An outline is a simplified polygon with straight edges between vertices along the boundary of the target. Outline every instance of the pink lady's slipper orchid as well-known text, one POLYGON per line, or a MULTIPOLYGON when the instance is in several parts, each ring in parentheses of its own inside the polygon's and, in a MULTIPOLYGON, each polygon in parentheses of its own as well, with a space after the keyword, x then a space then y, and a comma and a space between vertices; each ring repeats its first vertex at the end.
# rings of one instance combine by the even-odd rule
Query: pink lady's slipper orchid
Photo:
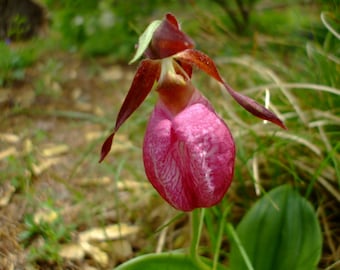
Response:
POLYGON ((223 197, 230 185, 233 177, 235 156, 235 145, 231 134, 227 126, 214 110, 209 102, 191 83, 192 67, 196 67, 202 70, 222 84, 232 97, 243 107, 257 117, 270 121, 284 128, 284 124, 273 113, 251 99, 233 90, 220 76, 213 61, 206 55, 195 49, 193 41, 180 30, 177 20, 173 15, 167 14, 164 20, 152 23, 141 37, 139 46, 134 60, 144 53, 146 57, 139 66, 129 91, 119 112, 113 133, 107 138, 102 147, 101 162, 110 150, 114 135, 124 122, 140 105, 153 88, 159 93, 159 99, 149 121, 144 141, 143 152, 143 157, 146 174, 150 182, 164 199, 175 208, 185 211, 189 211, 197 208, 210 207, 218 203, 223 197))

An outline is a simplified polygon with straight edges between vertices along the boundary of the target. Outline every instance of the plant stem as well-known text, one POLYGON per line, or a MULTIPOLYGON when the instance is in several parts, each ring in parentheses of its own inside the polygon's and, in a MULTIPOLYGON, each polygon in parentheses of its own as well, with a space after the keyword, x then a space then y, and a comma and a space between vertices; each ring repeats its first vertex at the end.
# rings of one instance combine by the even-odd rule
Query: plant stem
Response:
POLYGON ((191 241, 190 254, 193 259, 197 260, 198 256, 198 251, 199 241, 200 235, 199 237, 200 232, 199 231, 200 209, 196 209, 192 211, 191 216, 191 222, 192 232, 191 230, 192 237, 191 241))
POLYGON ((190 255, 192 258, 202 270, 209 269, 200 259, 198 252, 199 244, 202 230, 203 226, 203 221, 204 217, 205 209, 196 209, 192 211, 192 217, 191 221, 192 229, 192 236, 190 250, 190 255))
POLYGON ((220 254, 220 250, 223 238, 223 234, 225 227, 226 222, 226 218, 230 210, 231 206, 229 204, 228 207, 225 208, 223 212, 219 227, 218 236, 217 235, 217 240, 214 252, 213 265, 213 270, 216 270, 217 268, 219 256, 220 254))

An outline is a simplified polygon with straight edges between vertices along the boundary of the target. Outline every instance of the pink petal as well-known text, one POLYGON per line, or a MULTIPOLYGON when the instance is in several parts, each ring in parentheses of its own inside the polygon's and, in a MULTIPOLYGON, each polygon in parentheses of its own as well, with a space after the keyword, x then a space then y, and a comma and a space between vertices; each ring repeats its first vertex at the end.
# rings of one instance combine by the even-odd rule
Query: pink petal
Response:
POLYGON ((215 64, 211 58, 203 53, 199 51, 192 49, 188 49, 183 51, 176 54, 175 58, 186 62, 194 65, 208 74, 224 85, 225 88, 234 99, 243 107, 248 111, 259 118, 267 120, 272 122, 285 129, 287 128, 282 121, 272 112, 252 99, 233 90, 222 78, 219 74, 215 64))
POLYGON ((185 211, 190 211, 195 208, 208 207, 215 205, 222 199, 230 185, 233 177, 235 154, 235 145, 231 134, 228 128, 212 109, 205 99, 200 103, 192 104, 174 117, 161 102, 157 104, 149 122, 143 146, 143 157, 146 174, 151 183, 164 199, 175 208, 185 211))
POLYGON ((109 152, 110 151, 114 135, 122 124, 126 121, 131 114, 138 108, 145 99, 151 90, 155 82, 159 78, 160 72, 160 64, 158 61, 150 60, 143 60, 138 68, 128 93, 120 109, 115 125, 114 130, 105 141, 102 146, 101 153, 100 162, 104 159, 109 152))

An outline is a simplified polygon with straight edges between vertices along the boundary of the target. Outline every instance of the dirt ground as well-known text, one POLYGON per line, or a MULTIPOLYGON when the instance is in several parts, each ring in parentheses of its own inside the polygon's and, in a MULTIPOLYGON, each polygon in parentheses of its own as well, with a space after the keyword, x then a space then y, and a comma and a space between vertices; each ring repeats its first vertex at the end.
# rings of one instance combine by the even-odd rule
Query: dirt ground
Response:
POLYGON ((6 87, 0 88, 0 211, 0 269, 110 269, 118 263, 132 257, 135 250, 139 250, 157 239, 146 239, 150 233, 176 212, 159 199, 149 185, 145 185, 140 157, 141 137, 136 135, 136 144, 122 132, 116 139, 112 152, 116 153, 114 158, 110 157, 103 164, 98 164, 99 153, 104 137, 113 125, 115 115, 129 86, 135 68, 109 64, 101 60, 80 60, 77 56, 68 53, 42 57, 34 66, 26 69, 24 79, 10 82, 6 87), (27 224, 27 216, 32 216, 37 225, 42 221, 54 230, 62 230, 71 226, 68 240, 61 238, 53 242, 45 237, 44 232, 27 224), (128 153, 129 163, 118 173, 120 153, 128 153), (151 225, 146 229, 133 225, 143 222, 151 225), (25 241, 21 240, 24 233, 33 234, 25 241), (115 177, 125 180, 116 184, 115 177), (124 237, 118 240, 117 231, 124 237), (109 250, 116 250, 115 254, 110 254, 109 250), (107 229, 103 238, 103 228, 107 229), (118 220, 122 225, 117 228, 118 220), (156 207, 152 207, 156 199, 156 207))

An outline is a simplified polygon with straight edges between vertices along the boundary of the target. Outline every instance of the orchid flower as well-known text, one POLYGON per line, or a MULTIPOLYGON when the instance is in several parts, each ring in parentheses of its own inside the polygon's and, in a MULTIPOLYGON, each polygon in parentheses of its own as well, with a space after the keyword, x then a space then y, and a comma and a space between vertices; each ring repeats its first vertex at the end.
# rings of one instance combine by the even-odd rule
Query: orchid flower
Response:
POLYGON ((140 63, 128 93, 119 112, 114 129, 102 146, 100 163, 110 151, 114 136, 118 129, 141 104, 153 88, 158 92, 159 98, 149 121, 144 139, 143 152, 143 158, 146 175, 153 186, 166 201, 175 208, 184 211, 190 211, 196 208, 210 207, 219 203, 224 196, 230 185, 233 177, 235 156, 235 146, 233 138, 229 129, 222 119, 218 116, 209 102, 191 82, 192 70, 195 66, 218 81, 239 104, 255 116, 272 122, 283 128, 284 124, 276 115, 250 98, 235 91, 222 79, 212 59, 203 53, 194 49, 194 43, 186 34, 182 32, 176 19, 172 14, 166 14, 164 20, 151 23, 141 37, 133 62, 144 54, 146 58, 140 63))

